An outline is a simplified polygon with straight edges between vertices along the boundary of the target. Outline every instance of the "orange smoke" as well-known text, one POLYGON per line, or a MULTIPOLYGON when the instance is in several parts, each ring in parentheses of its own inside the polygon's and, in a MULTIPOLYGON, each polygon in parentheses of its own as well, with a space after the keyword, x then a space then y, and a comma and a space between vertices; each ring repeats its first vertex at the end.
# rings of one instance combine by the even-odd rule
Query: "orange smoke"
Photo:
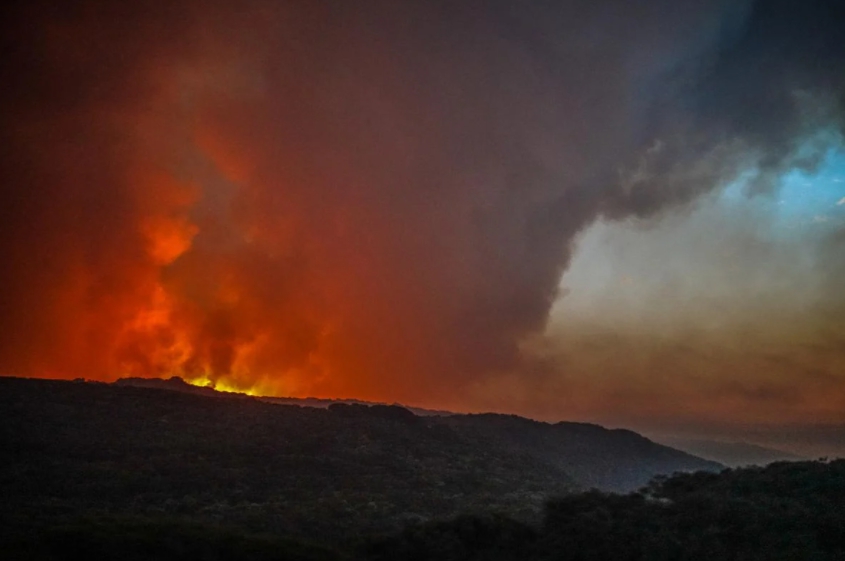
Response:
MULTIPOLYGON (((547 60, 536 59, 498 27, 508 14, 481 15, 475 8, 386 2, 352 8, 328 3, 176 2, 163 9, 135 1, 119 5, 95 0, 65 11, 37 1, 20 10, 14 22, 27 22, 16 56, 3 140, 17 152, 6 160, 13 196, 3 197, 12 218, 4 223, 2 260, 13 272, 1 288, 0 325, 15 332, 0 344, 0 368, 7 373, 112 379, 122 376, 181 376, 195 383, 281 395, 354 396, 368 399, 447 403, 458 388, 518 365, 520 339, 543 329, 573 235, 593 218, 603 202, 579 188, 619 165, 606 159, 629 144, 605 131, 601 144, 593 141, 595 130, 617 131, 624 104, 596 95, 594 89, 563 91, 547 60)), ((615 94, 625 66, 610 56, 598 81, 615 94)), ((566 71, 579 77, 596 62, 578 54, 566 71)))
POLYGON ((812 49, 836 48, 841 34, 830 16, 796 21, 812 32, 783 34, 775 15, 729 10, 730 2, 657 3, 441 2, 274 2, 262 0, 180 0, 168 3, 34 0, 14 3, 0 20, 9 49, 2 59, 0 153, 0 374, 113 379, 123 376, 180 376, 199 385, 277 395, 351 397, 449 407, 486 393, 497 377, 509 403, 547 394, 539 380, 566 368, 526 351, 526 341, 543 332, 577 234, 598 217, 649 216, 729 181, 742 165, 766 153, 764 175, 775 177, 812 123, 793 101, 841 83, 841 63, 812 49), (747 17, 760 17, 764 29, 727 46, 720 44, 747 17), (755 41, 786 41, 775 52, 791 54, 789 73, 755 41), (806 53, 798 41, 818 36, 806 53))

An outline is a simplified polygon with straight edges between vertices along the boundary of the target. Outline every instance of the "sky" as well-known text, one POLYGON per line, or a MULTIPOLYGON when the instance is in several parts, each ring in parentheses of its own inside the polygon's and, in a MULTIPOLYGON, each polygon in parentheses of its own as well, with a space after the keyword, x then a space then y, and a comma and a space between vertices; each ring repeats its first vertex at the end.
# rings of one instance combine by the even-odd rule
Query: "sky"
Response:
POLYGON ((462 411, 502 411, 547 420, 583 420, 659 433, 730 436, 837 433, 845 422, 845 151, 843 140, 845 6, 834 0, 481 1, 177 0, 171 3, 38 0, 8 3, 3 9, 0 219, 0 375, 111 380, 126 376, 177 376, 221 388, 284 396, 348 397, 462 411))
POLYGON ((555 376, 553 393, 566 394, 562 386, 578 385, 570 406, 594 421, 634 427, 656 436, 717 437, 724 440, 743 439, 795 450, 810 457, 843 452, 842 410, 845 363, 842 312, 829 307, 841 304, 843 247, 840 233, 845 225, 845 205, 839 203, 845 194, 845 153, 830 151, 813 173, 787 171, 777 191, 751 198, 742 193, 748 181, 736 181, 697 200, 693 206, 645 221, 597 222, 580 234, 570 266, 560 282, 563 295, 555 304, 542 343, 556 364, 568 365, 566 377, 555 376), (794 438, 780 438, 783 426, 815 425, 817 442, 803 434, 794 438))

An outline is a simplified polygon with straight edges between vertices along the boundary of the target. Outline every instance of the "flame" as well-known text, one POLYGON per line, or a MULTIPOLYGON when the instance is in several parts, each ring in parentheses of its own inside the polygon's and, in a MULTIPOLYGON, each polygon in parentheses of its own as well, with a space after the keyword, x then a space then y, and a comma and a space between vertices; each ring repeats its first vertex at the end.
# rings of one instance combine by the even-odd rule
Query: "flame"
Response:
POLYGON ((194 386, 213 389, 220 392, 244 394, 251 396, 261 396, 266 395, 249 386, 243 387, 235 383, 231 383, 226 380, 218 379, 216 380, 210 379, 206 373, 200 376, 192 378, 185 378, 186 382, 194 386))

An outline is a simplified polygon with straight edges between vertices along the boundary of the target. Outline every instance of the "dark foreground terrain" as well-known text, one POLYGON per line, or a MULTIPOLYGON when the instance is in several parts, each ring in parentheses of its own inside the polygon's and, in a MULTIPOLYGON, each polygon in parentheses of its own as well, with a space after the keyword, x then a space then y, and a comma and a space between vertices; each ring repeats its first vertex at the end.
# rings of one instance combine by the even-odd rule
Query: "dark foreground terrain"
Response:
MULTIPOLYGON (((609 430, 594 424, 567 422, 551 424, 538 422, 513 415, 489 414, 468 415, 412 408, 417 417, 423 417, 416 426, 435 428, 442 432, 444 427, 471 448, 466 453, 485 450, 498 456, 517 455, 539 461, 552 473, 564 472, 563 479, 572 479, 576 487, 586 489, 595 488, 607 491, 631 491, 646 485, 655 475, 672 473, 676 471, 719 470, 724 466, 654 442, 628 430, 609 430)), ((368 423, 367 419, 390 417, 390 410, 399 418, 409 418, 405 407, 383 406, 352 400, 339 400, 260 397, 246 399, 276 404, 295 405, 332 410, 337 415, 329 423, 354 417, 364 424, 353 427, 353 431, 368 423), (360 407, 342 408, 350 404, 360 407)), ((177 377, 166 379, 123 378, 114 385, 162 389, 211 397, 233 398, 237 395, 190 385, 177 377)), ((394 425, 391 430, 404 431, 408 426, 394 425)), ((424 431, 413 438, 430 436, 430 431, 424 431)), ((431 442, 433 449, 440 448, 440 442, 431 442)), ((297 410, 288 409, 288 415, 297 415, 297 410)), ((308 438, 301 433, 297 438, 308 438)))
POLYGON ((0 378, 0 559, 638 559, 845 559, 845 462, 776 464, 767 468, 685 474, 653 482, 646 493, 619 495, 575 492, 595 486, 610 490, 628 488, 659 473, 719 468, 714 464, 656 444, 628 431, 610 431, 591 425, 538 423, 516 417, 496 415, 417 416, 400 407, 334 404, 326 409, 273 404, 246 397, 194 394, 128 386, 0 378))

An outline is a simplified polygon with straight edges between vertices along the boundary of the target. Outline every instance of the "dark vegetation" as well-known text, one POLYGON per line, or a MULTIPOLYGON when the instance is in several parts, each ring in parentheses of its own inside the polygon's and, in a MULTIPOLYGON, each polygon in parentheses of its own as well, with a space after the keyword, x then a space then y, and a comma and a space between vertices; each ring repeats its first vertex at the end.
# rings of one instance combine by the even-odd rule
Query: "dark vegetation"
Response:
POLYGON ((655 475, 686 471, 705 470, 718 471, 722 466, 715 462, 704 460, 672 448, 660 445, 632 431, 621 429, 609 430, 594 424, 566 422, 553 424, 541 423, 513 415, 480 414, 476 415, 455 415, 443 418, 443 422, 458 432, 473 439, 491 442, 496 448, 542 458, 570 476, 584 489, 596 488, 605 491, 625 492, 635 490, 647 484, 655 475))
POLYGON ((642 492, 623 495, 604 494, 596 491, 562 497, 548 502, 542 525, 534 527, 495 517, 471 517, 410 527, 394 537, 369 543, 362 551, 370 560, 404 559, 409 561, 438 560, 615 561, 726 561, 821 561, 845 559, 845 460, 830 462, 775 463, 767 467, 727 470, 719 474, 700 472, 657 479, 642 492))
MULTIPOLYGON (((515 453, 540 460, 554 471, 562 470, 579 487, 587 489, 594 487, 606 491, 626 491, 635 490, 647 484, 654 475, 672 473, 676 471, 717 470, 724 466, 654 442, 628 430, 609 430, 597 425, 571 422, 543 423, 512 415, 491 414, 461 415, 440 411, 410 408, 416 415, 426 417, 420 421, 428 426, 447 427, 462 437, 468 438, 475 447, 492 446, 498 454, 515 453)), ((117 381, 116 385, 166 389, 213 397, 234 397, 239 394, 225 394, 212 389, 193 386, 176 377, 164 379, 125 378, 117 381)), ((270 403, 325 408, 334 406, 333 411, 345 411, 337 405, 374 405, 354 400, 344 400, 281 398, 263 398, 255 398, 270 403)), ((348 409, 364 415, 376 415, 385 410, 381 405, 367 409, 359 407, 348 409)), ((407 416, 406 408, 392 408, 407 416)))
POLYGON ((211 397, 151 389, 98 384, 0 378, 0 449, 5 460, 0 471, 0 485, 5 513, 21 521, 63 520, 80 512, 96 517, 172 518, 193 523, 214 524, 251 532, 292 535, 314 541, 399 529, 407 522, 454 516, 460 513, 498 511, 527 521, 538 515, 546 497, 570 492, 577 484, 559 468, 530 455, 500 450, 485 442, 476 442, 435 418, 421 418, 400 407, 338 404, 326 409, 270 404, 251 398, 211 397))
POLYGON ((265 403, 253 398, 203 395, 114 385, 0 378, 0 558, 5 559, 433 559, 668 559, 845 559, 845 462, 774 464, 770 467, 713 473, 699 472, 658 479, 640 493, 614 496, 597 491, 572 494, 599 482, 607 490, 628 486, 646 473, 713 467, 710 463, 655 444, 635 434, 570 423, 550 425, 502 415, 417 416, 400 407, 333 404, 326 409, 265 403))

